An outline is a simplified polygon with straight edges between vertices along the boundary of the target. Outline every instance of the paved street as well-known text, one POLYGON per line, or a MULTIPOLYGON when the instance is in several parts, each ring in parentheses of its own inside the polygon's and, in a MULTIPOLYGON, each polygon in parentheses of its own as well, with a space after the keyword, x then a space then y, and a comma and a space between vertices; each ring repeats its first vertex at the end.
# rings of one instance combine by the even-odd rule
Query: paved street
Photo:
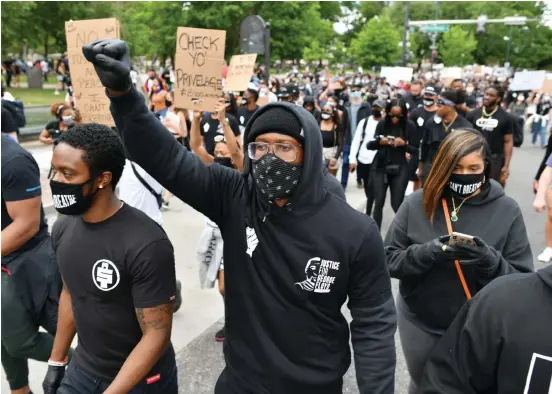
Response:
MULTIPOLYGON (((175 315, 172 339, 178 357, 180 393, 185 394, 213 393, 214 384, 223 366, 222 345, 214 341, 214 334, 222 325, 223 307, 221 298, 217 290, 203 290, 199 289, 197 264, 195 260, 195 252, 199 237, 204 226, 204 219, 201 215, 174 198, 170 210, 164 214, 165 228, 175 248, 177 277, 183 282, 183 304, 181 310, 175 315)), ((535 172, 544 153, 543 149, 528 146, 515 150, 511 173, 511 178, 507 186, 507 193, 517 200, 523 212, 534 255, 540 253, 544 246, 544 214, 536 214, 532 209, 533 195, 531 185, 535 172)), ((39 164, 43 178, 43 200, 46 207, 51 205, 51 196, 46 179, 52 147, 33 143, 24 144, 35 156, 39 164)), ((396 379, 396 393, 407 393, 408 377, 400 347, 400 342, 397 337, 397 347, 398 361, 396 379)), ((35 393, 42 393, 41 384, 46 368, 44 364, 31 361, 30 366, 31 387, 35 393)), ((349 203, 357 209, 363 209, 364 198, 363 192, 355 187, 353 176, 347 195, 349 203)), ((352 368, 346 375, 344 393, 358 393, 352 368)), ((393 215, 388 205, 384 211, 383 230, 387 229, 393 215)), ((50 224, 56 219, 52 209, 46 209, 50 224)), ((2 393, 10 392, 4 376, 1 385, 2 393)), ((542 268, 542 264, 536 263, 537 268, 542 268)), ((396 280, 393 285, 396 292, 397 286, 396 280)))

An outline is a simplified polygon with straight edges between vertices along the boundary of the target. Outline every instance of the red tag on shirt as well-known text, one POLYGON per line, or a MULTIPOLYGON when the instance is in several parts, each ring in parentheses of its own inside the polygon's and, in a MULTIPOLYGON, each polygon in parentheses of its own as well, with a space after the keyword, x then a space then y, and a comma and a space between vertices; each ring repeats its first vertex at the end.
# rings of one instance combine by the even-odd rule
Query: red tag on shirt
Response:
POLYGON ((147 384, 151 384, 160 380, 160 374, 157 374, 153 376, 147 378, 146 381, 147 384))

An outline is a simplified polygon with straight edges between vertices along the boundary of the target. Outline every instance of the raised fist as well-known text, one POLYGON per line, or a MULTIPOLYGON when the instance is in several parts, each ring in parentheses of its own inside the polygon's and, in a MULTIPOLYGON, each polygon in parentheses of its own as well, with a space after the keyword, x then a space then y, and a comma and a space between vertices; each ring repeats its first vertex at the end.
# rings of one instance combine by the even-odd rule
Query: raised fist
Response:
POLYGON ((83 54, 85 58, 93 64, 97 74, 104 87, 114 91, 125 92, 131 87, 130 70, 131 65, 128 45, 124 41, 117 39, 100 39, 92 42, 83 46, 83 54))

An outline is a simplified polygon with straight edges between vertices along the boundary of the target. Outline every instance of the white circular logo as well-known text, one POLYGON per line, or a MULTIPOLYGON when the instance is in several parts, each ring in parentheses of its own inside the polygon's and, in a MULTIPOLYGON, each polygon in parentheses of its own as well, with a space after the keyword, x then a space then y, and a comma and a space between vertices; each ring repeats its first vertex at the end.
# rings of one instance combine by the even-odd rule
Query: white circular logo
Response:
POLYGON ((93 267, 92 271, 92 275, 93 281, 97 288, 103 291, 109 291, 115 288, 119 283, 120 279, 120 275, 118 270, 114 263, 110 261, 105 259, 101 259, 96 262, 93 267))

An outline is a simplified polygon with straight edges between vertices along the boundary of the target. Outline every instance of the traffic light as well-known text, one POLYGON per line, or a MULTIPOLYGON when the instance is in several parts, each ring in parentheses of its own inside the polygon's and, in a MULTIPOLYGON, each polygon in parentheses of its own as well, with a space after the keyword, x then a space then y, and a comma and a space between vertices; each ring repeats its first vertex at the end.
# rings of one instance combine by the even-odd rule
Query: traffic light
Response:
POLYGON ((477 20, 478 21, 477 24, 476 33, 479 34, 483 34, 486 32, 486 28, 485 25, 488 18, 487 19, 487 15, 480 15, 477 20))

